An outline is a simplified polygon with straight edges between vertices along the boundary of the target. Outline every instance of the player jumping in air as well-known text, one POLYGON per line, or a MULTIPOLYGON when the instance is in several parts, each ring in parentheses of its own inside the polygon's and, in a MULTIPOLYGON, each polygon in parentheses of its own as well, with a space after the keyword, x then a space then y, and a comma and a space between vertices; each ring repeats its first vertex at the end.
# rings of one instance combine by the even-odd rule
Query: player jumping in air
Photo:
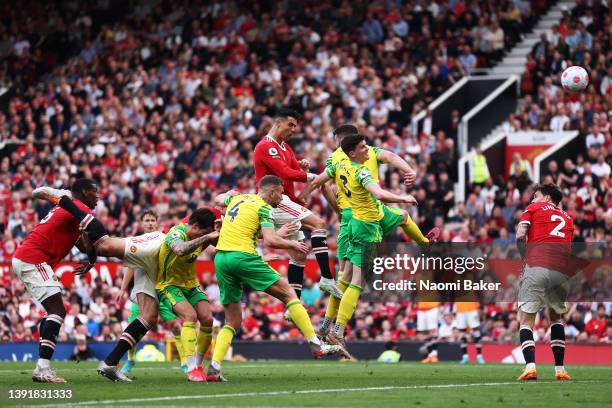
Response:
POLYGON ((516 233, 517 245, 525 264, 520 280, 518 300, 521 348, 527 365, 517 380, 537 380, 535 358, 535 345, 533 333, 536 315, 544 306, 548 309, 550 321, 550 343, 555 361, 555 379, 562 381, 571 379, 564 366, 565 332, 562 316, 567 312, 566 300, 568 288, 567 277, 562 271, 566 271, 571 257, 571 246, 574 228, 572 218, 558 206, 564 195, 555 184, 536 185, 533 201, 526 209, 520 219, 516 233))
POLYGON ((221 229, 214 262, 216 275, 220 291, 220 300, 224 308, 226 323, 222 328, 216 340, 211 363, 208 368, 206 380, 214 382, 221 380, 221 363, 237 330, 242 326, 242 310, 240 302, 243 295, 243 283, 248 284, 253 290, 266 292, 284 303, 293 321, 309 343, 312 354, 317 358, 340 351, 341 347, 329 345, 322 342, 316 336, 307 312, 288 283, 257 254, 256 245, 260 233, 267 244, 275 248, 288 249, 304 254, 308 251, 307 246, 301 242, 284 239, 275 230, 271 217, 272 209, 280 204, 283 199, 283 183, 279 177, 268 175, 260 180, 257 194, 246 194, 234 195, 227 193, 215 197, 216 204, 227 206, 221 229))
MULTIPOLYGON (((157 278, 159 249, 166 235, 159 231, 128 238, 109 237, 107 231, 99 221, 72 201, 70 191, 54 189, 49 187, 41 187, 33 190, 33 197, 46 200, 57 205, 72 215, 77 221, 77 228, 86 233, 89 240, 95 247, 95 252, 102 256, 122 259, 124 264, 135 271, 133 292, 136 296, 140 312, 138 317, 127 326, 116 345, 104 361, 100 361, 97 372, 113 381, 132 381, 117 368, 121 358, 128 350, 136 345, 157 320, 158 308, 155 284, 157 278)), ((200 230, 202 235, 180 246, 181 251, 186 251, 217 240, 218 233, 213 230, 214 224, 201 220, 199 216, 189 220, 189 224, 200 230)), ((93 187, 89 187, 86 194, 94 194, 97 201, 97 186, 93 182, 89 181, 93 187)), ((88 265, 74 272, 78 274, 86 273, 90 266, 88 265)))
MULTIPOLYGON (((385 207, 381 201, 411 204, 416 204, 416 200, 411 195, 397 195, 382 189, 373 177, 371 171, 363 164, 368 160, 370 150, 363 135, 353 135, 342 138, 341 147, 347 157, 327 168, 324 174, 319 175, 313 184, 321 185, 328 180, 337 180, 338 188, 342 189, 352 212, 348 227, 349 244, 346 256, 348 261, 343 272, 342 278, 346 283, 346 288, 339 304, 337 318, 334 326, 327 334, 327 338, 332 343, 341 345, 345 349, 344 335, 345 327, 353 314, 361 293, 363 284, 363 277, 362 268, 369 266, 374 247, 382 241, 383 231, 381 223, 385 214, 385 207)), ((394 213, 395 227, 405 220, 401 213, 394 213)))
MULTIPOLYGON (((12 259, 12 266, 15 273, 22 281, 32 297, 41 303, 46 313, 46 317, 41 320, 39 328, 40 337, 39 350, 39 358, 32 375, 33 381, 40 382, 65 383, 64 379, 58 376, 50 366, 50 361, 54 352, 58 335, 66 313, 61 293, 62 289, 62 284, 56 276, 53 269, 70 251, 75 244, 83 252, 88 251, 89 262, 79 269, 86 271, 95 263, 96 257, 92 245, 85 249, 78 222, 67 212, 60 207, 54 206, 49 212, 31 232, 23 243, 16 251, 12 259)), ((98 199, 98 189, 93 181, 86 179, 77 179, 71 188, 75 200, 70 202, 87 215, 96 206, 98 199)))
MULTIPOLYGON (((336 197, 325 194, 332 207, 340 209, 340 228, 337 240, 337 256, 339 260, 338 287, 343 293, 350 283, 342 276, 348 260, 349 234, 349 226, 352 215, 352 210, 349 204, 349 197, 351 193, 346 188, 348 181, 341 173, 337 173, 335 180, 337 191, 336 197)), ((425 237, 407 212, 397 207, 383 205, 383 218, 380 222, 383 236, 390 235, 398 226, 415 242, 422 245, 428 245, 430 241, 436 240, 440 232, 438 228, 434 228, 425 237)), ((399 156, 387 150, 376 147, 368 146, 368 158, 363 165, 369 170, 374 181, 379 183, 378 166, 379 162, 388 164, 397 169, 404 180, 404 184, 408 186, 415 182, 416 174, 409 164, 399 156)), ((344 137, 358 134, 357 128, 352 125, 342 125, 333 131, 337 147, 327 160, 325 168, 332 168, 348 158, 340 146, 344 137)), ((322 339, 326 336, 337 316, 340 299, 332 297, 329 300, 325 315, 318 332, 322 339)), ((303 190, 299 197, 306 197, 316 188, 332 180, 325 171, 303 190)))
MULTIPOLYGON (((295 196, 294 181, 305 182, 313 180, 314 175, 308 172, 310 165, 306 158, 298 162, 293 151, 287 142, 297 130, 299 114, 292 110, 280 109, 276 116, 272 127, 266 136, 256 146, 253 155, 256 184, 266 175, 274 175, 282 179, 284 188, 284 194, 280 203, 272 211, 272 220, 277 228, 291 222, 301 222, 301 227, 311 232, 311 240, 312 248, 321 272, 320 289, 338 298, 342 297, 342 292, 338 288, 329 265, 326 224, 323 220, 304 207, 304 202, 295 196)), ((300 299, 306 255, 297 250, 289 249, 290 259, 288 274, 289 282, 300 299)), ((291 239, 304 240, 304 234, 299 230, 291 239)))

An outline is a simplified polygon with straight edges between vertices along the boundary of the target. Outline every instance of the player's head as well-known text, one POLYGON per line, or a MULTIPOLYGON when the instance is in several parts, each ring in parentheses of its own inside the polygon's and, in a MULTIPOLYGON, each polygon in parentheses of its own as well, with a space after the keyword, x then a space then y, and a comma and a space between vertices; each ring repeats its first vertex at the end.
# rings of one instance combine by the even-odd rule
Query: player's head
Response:
POLYGON ((276 129, 276 134, 282 141, 286 141, 297 131, 298 127, 298 122, 300 119, 301 115, 294 110, 285 108, 278 109, 274 118, 274 125, 276 129))
POLYGON ((534 192, 533 203, 542 202, 549 202, 558 205, 561 201, 563 197, 563 194, 561 190, 556 184, 550 183, 540 184, 536 185, 534 192))
POLYGON ((355 135, 359 133, 357 127, 353 125, 348 124, 344 124, 334 129, 333 133, 334 139, 338 147, 339 145, 340 147, 341 141, 342 141, 344 137, 351 135, 355 135))
POLYGON ((206 208, 198 208, 191 214, 188 220, 187 225, 187 235, 190 240, 194 239, 214 231, 215 216, 213 212, 206 208))
POLYGON ((159 219, 158 214, 154 211, 150 209, 145 209, 140 215, 140 220, 144 233, 148 233, 153 232, 158 230, 158 223, 159 219))
POLYGON ((259 187, 259 194, 262 199, 268 204, 273 207, 277 207, 282 200, 283 189, 283 185, 282 181, 279 177, 272 175, 266 175, 260 180, 259 187))
POLYGON ((99 196, 97 183, 93 179, 81 178, 75 181, 72 185, 71 190, 73 197, 81 201, 91 209, 95 208, 97 204, 99 196))
POLYGON ((368 156, 368 147, 365 141, 365 137, 362 135, 355 134, 357 135, 350 135, 343 138, 341 142, 341 147, 345 154, 354 162, 362 164, 367 160, 368 156))

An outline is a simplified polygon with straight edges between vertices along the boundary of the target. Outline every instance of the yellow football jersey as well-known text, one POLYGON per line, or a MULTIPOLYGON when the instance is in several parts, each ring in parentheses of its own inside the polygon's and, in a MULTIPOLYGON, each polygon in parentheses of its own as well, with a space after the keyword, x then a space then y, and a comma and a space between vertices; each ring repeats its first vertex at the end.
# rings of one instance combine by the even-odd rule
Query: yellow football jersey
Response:
POLYGON ((178 256, 170 249, 175 242, 189 241, 186 231, 187 229, 187 224, 180 224, 170 229, 165 239, 160 248, 159 255, 159 263, 156 289, 162 289, 171 285, 189 289, 200 286, 196 276, 196 261, 203 249, 201 245, 188 254, 182 256, 178 256))
MULTIPOLYGON (((376 147, 368 146, 368 158, 363 165, 369 170, 374 181, 379 182, 378 163, 378 155, 382 148, 376 147)), ((337 174, 335 180, 337 187, 337 202, 340 209, 350 208, 346 193, 346 187, 337 174)), ((329 157, 326 162, 326 168, 336 165, 345 160, 350 160, 344 152, 339 146, 329 157)))
POLYGON ((259 196, 255 194, 240 194, 242 195, 230 196, 225 201, 227 208, 223 221, 216 250, 244 252, 257 255, 256 246, 261 227, 274 227, 270 214, 272 207, 268 204, 259 196))
POLYGON ((342 161, 336 165, 326 169, 328 176, 334 179, 338 178, 340 182, 338 189, 342 189, 352 213, 353 218, 363 221, 378 221, 383 218, 382 203, 373 196, 366 188, 369 185, 376 182, 367 168, 363 165, 351 161, 347 159, 342 161))

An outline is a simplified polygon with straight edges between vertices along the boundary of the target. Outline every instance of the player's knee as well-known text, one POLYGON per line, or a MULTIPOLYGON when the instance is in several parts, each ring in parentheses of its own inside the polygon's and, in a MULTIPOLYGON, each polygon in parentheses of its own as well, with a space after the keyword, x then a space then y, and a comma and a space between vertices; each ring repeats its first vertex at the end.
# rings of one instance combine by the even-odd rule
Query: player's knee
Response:
POLYGON ((182 327, 182 325, 179 319, 174 319, 170 325, 171 330, 174 336, 180 336, 182 327))
POLYGON ((201 327, 211 327, 213 323, 212 313, 207 313, 207 314, 200 316, 198 316, 198 319, 200 323, 201 327))
POLYGON ((300 253, 302 252, 292 251, 291 256, 291 261, 292 261, 297 264, 304 264, 306 260, 306 254, 300 253))

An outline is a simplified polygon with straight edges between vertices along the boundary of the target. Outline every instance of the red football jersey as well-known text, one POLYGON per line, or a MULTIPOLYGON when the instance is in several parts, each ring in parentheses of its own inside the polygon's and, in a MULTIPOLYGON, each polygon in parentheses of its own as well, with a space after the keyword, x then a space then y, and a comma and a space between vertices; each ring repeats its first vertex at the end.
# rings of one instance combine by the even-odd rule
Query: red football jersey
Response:
MULTIPOLYGON (((54 206, 49 212, 31 232, 21 246, 15 252, 14 257, 31 264, 37 264, 46 263, 53 268, 68 254, 80 237, 81 233, 77 219, 65 210, 58 206, 54 206)), ((73 202, 84 211, 91 214, 91 210, 79 200, 73 199, 73 202)))
POLYGON ((258 185, 261 178, 267 175, 274 175, 279 177, 283 180, 284 192, 292 201, 304 206, 304 202, 295 196, 294 181, 303 182, 307 182, 307 173, 302 170, 290 146, 284 142, 280 144, 270 137, 266 135, 255 147, 253 159, 254 163, 256 184, 258 185))
POLYGON ((537 202, 529 205, 522 215, 519 223, 526 223, 530 225, 527 237, 527 244, 526 263, 530 266, 539 266, 562 272, 566 272, 568 266, 571 253, 571 243, 573 239, 573 235, 574 227, 572 218, 564 211, 552 203, 546 202, 537 202))

